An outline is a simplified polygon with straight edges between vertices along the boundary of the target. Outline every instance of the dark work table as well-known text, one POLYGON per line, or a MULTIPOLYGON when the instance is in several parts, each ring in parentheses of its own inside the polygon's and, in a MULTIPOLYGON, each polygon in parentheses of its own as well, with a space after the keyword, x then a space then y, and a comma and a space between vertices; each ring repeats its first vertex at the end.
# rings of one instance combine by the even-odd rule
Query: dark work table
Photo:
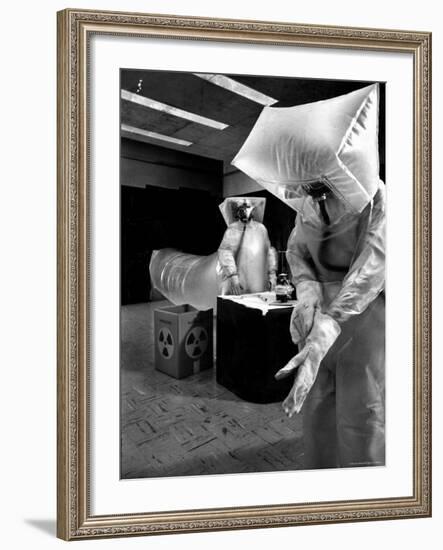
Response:
POLYGON ((287 363, 297 352, 297 347, 291 340, 289 329, 292 305, 270 308, 265 314, 260 310, 243 304, 225 297, 218 297, 217 305, 216 378, 219 383, 246 401, 257 403, 268 403, 282 401, 290 391, 294 376, 278 381, 274 377, 275 373, 287 363))

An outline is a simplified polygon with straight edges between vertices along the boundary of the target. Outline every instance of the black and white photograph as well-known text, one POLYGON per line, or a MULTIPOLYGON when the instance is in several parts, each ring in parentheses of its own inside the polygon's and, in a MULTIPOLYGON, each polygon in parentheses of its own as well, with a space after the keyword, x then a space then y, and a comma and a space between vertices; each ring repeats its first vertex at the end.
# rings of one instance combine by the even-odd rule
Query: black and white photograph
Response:
POLYGON ((120 350, 121 479, 381 466, 385 464, 385 90, 384 82, 307 79, 258 75, 220 74, 120 69, 120 279, 121 283, 120 350))
POLYGON ((61 550, 68 542, 81 541, 81 549, 235 550, 391 550, 439 550, 443 536, 443 398, 443 355, 438 336, 443 330, 443 260, 437 236, 443 234, 442 125, 443 64, 437 61, 443 45, 439 4, 430 0, 399 5, 378 0, 360 6, 347 0, 331 2, 160 0, 83 0, 80 4, 51 0, 45 3, 6 3, 1 37, 3 58, 2 225, 2 386, 2 547, 8 550, 61 550))

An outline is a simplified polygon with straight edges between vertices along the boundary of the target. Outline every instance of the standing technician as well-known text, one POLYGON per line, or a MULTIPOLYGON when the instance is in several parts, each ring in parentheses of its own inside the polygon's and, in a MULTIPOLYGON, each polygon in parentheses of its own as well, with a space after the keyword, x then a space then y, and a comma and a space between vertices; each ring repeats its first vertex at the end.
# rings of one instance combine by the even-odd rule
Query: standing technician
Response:
POLYGON ((282 405, 288 417, 302 410, 305 448, 305 468, 318 468, 381 465, 385 463, 385 210, 385 187, 379 178, 378 137, 378 85, 374 84, 332 99, 288 108, 265 107, 233 164, 297 211, 296 225, 288 241, 287 254, 298 302, 291 317, 290 331, 293 341, 299 348, 298 354, 276 373, 276 378, 294 375, 293 387, 282 405))

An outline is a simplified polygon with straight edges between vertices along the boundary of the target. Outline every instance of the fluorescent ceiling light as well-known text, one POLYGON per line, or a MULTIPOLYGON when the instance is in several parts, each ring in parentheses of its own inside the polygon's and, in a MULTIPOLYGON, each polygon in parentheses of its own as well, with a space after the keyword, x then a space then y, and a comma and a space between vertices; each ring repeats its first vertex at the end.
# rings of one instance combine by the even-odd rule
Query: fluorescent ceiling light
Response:
POLYGON ((278 100, 264 94, 248 86, 244 85, 237 81, 224 75, 216 74, 212 74, 194 73, 194 75, 210 82, 216 85, 260 104, 268 106, 272 105, 278 102, 278 100))
POLYGON ((215 120, 198 115, 160 102, 122 89, 121 92, 121 98, 143 106, 152 109, 159 111, 178 117, 200 124, 220 130, 222 130, 228 127, 228 125, 215 120))
POLYGON ((177 145, 186 146, 186 147, 192 145, 192 142, 168 136, 154 132, 149 131, 139 128, 123 124, 122 123, 121 128, 122 132, 125 132, 131 134, 135 134, 149 138, 159 140, 166 141, 177 145))

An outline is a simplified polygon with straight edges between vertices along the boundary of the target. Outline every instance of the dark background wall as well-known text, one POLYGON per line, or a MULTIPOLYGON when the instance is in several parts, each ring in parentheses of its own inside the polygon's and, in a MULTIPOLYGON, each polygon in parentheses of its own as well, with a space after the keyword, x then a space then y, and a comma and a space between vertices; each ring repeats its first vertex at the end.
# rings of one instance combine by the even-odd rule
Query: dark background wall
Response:
POLYGON ((194 254, 210 254, 217 248, 224 230, 224 223, 217 206, 222 200, 223 179, 222 162, 194 156, 151 145, 123 139, 121 150, 121 304, 144 302, 150 299, 150 284, 148 268, 152 250, 168 247, 176 248, 194 254))

